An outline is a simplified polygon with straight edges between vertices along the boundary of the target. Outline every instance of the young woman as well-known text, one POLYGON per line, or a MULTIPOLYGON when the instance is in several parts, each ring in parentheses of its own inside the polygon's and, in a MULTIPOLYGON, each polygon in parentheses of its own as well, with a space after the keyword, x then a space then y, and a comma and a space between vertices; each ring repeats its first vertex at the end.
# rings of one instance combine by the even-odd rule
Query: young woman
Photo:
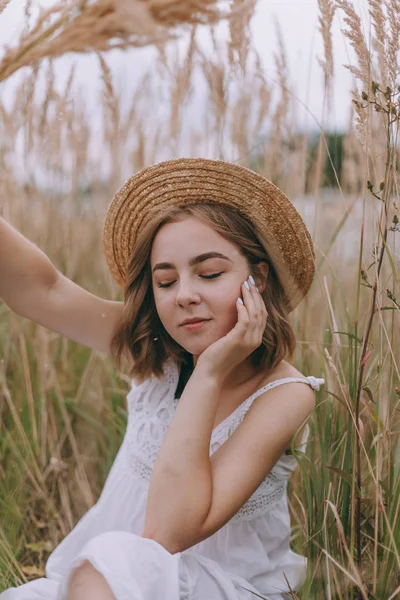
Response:
POLYGON ((315 391, 324 380, 304 376, 290 364, 296 342, 287 316, 307 293, 314 276, 313 244, 303 220, 285 195, 264 177, 244 167, 222 161, 186 158, 162 162, 140 171, 125 183, 110 205, 104 225, 104 247, 111 272, 124 289, 124 303, 110 302, 89 294, 57 272, 46 256, 2 219, 0 223, 0 295, 13 311, 96 350, 110 352, 119 361, 123 356, 129 359, 133 386, 127 397, 128 423, 126 434, 98 501, 50 555, 45 577, 0 594, 1 600, 250 600, 261 596, 271 600, 284 600, 305 581, 306 558, 290 550, 290 521, 287 502, 287 481, 297 464, 289 448, 305 449, 309 431, 306 421, 315 406, 315 391))

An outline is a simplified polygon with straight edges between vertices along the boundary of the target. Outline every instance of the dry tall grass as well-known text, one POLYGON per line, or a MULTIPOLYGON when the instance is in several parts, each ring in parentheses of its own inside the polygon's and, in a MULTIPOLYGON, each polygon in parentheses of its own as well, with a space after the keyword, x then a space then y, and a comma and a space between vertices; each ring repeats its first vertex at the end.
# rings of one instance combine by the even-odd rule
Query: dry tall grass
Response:
MULTIPOLYGON (((105 54, 99 53, 103 90, 99 104, 104 130, 97 130, 75 85, 73 68, 64 89, 55 88, 53 62, 36 62, 51 47, 37 43, 34 66, 19 83, 10 109, 0 101, 0 192, 2 215, 45 250, 62 272, 92 292, 112 299, 122 297, 108 272, 100 241, 105 208, 121 181, 151 162, 185 154, 232 160, 254 168, 281 186, 297 205, 315 236, 318 273, 310 294, 291 317, 299 339, 295 365, 306 374, 322 375, 327 379, 311 421, 311 435, 306 456, 299 458, 300 468, 291 480, 289 498, 293 529, 292 547, 310 558, 307 581, 298 598, 362 598, 393 599, 399 595, 400 490, 399 485, 399 312, 398 273, 399 203, 398 142, 399 106, 398 29, 400 6, 398 0, 370 0, 374 53, 364 36, 359 16, 350 1, 335 1, 345 24, 345 33, 356 52, 353 120, 344 138, 342 168, 336 190, 326 190, 325 165, 332 160, 323 130, 314 155, 309 152, 308 133, 299 132, 282 34, 276 54, 277 85, 270 84, 259 56, 252 46, 249 26, 255 2, 234 2, 240 14, 231 20, 229 41, 222 43, 217 25, 209 29, 214 48, 210 58, 198 42, 195 24, 188 33, 184 57, 171 46, 159 46, 158 60, 139 82, 125 111, 105 54), (188 109, 194 84, 202 76, 209 90, 203 113, 193 120, 188 109), (168 119, 157 118, 160 98, 168 103, 168 119), (42 98, 36 89, 39 74, 46 77, 46 92, 42 98), (103 151, 100 159, 90 150, 94 138, 103 151), (364 438, 357 434, 358 418, 363 422, 364 438)), ((1 588, 42 575, 46 558, 98 496, 123 435, 126 421, 125 395, 129 382, 124 373, 115 373, 107 357, 92 352, 14 315, 0 304, 0 558, 1 588)), ((328 98, 332 81, 331 0, 319 0, 325 56, 321 59, 328 98)), ((0 64, 0 74, 26 63, 10 58, 0 64)), ((83 3, 83 10, 97 10, 103 3, 83 3)), ((69 20, 59 35, 68 34, 69 20)))
MULTIPOLYGON (((17 47, 7 50, 0 64, 0 83, 24 66, 33 65, 44 57, 53 58, 69 52, 105 51, 118 48, 139 47, 151 44, 162 44, 169 40, 176 39, 181 29, 194 24, 212 24, 224 19, 241 19, 247 10, 247 4, 253 5, 255 0, 235 0, 229 5, 228 1, 214 0, 144 0, 61 0, 50 8, 41 12, 35 26, 24 31, 17 47)), ((6 7, 7 2, 3 2, 0 11, 6 7)))

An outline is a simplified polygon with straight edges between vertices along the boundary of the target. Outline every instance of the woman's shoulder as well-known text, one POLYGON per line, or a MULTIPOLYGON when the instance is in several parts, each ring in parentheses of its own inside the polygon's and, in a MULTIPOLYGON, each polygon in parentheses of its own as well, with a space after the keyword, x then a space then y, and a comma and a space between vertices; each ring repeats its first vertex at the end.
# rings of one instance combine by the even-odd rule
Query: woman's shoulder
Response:
POLYGON ((261 388, 273 382, 277 381, 281 379, 292 378, 298 378, 305 379, 306 377, 290 363, 284 360, 271 371, 265 374, 261 382, 261 388))
MULTIPOLYGON (((306 379, 306 376, 288 362, 283 360, 276 366, 272 372, 266 374, 262 387, 263 387, 275 381, 282 379, 291 378, 295 378, 306 379)), ((305 424, 299 431, 295 437, 293 441, 295 447, 300 445, 303 441, 303 437, 309 425, 305 424)), ((285 452, 285 454, 291 454, 291 448, 289 447, 285 452)))

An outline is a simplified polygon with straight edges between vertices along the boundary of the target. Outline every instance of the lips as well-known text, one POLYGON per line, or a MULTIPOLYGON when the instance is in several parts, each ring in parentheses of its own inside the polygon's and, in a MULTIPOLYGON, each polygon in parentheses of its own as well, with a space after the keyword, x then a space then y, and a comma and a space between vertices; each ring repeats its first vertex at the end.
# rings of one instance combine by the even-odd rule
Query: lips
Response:
POLYGON ((182 323, 181 326, 193 324, 206 321, 210 320, 208 319, 195 319, 197 320, 193 320, 187 321, 182 323))

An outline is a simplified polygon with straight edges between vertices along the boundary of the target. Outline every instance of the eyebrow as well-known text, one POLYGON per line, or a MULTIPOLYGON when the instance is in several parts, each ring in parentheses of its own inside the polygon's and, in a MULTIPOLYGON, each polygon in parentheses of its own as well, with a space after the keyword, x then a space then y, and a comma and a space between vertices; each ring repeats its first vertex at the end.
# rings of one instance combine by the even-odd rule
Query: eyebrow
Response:
MULTIPOLYGON (((207 252, 194 257, 189 260, 189 265, 192 266, 203 262, 211 258, 221 258, 232 262, 232 260, 223 254, 215 251, 210 251, 212 252, 207 252)), ((171 263, 165 262, 160 262, 162 263, 157 263, 152 270, 153 274, 156 270, 161 270, 174 269, 175 265, 171 263)))

